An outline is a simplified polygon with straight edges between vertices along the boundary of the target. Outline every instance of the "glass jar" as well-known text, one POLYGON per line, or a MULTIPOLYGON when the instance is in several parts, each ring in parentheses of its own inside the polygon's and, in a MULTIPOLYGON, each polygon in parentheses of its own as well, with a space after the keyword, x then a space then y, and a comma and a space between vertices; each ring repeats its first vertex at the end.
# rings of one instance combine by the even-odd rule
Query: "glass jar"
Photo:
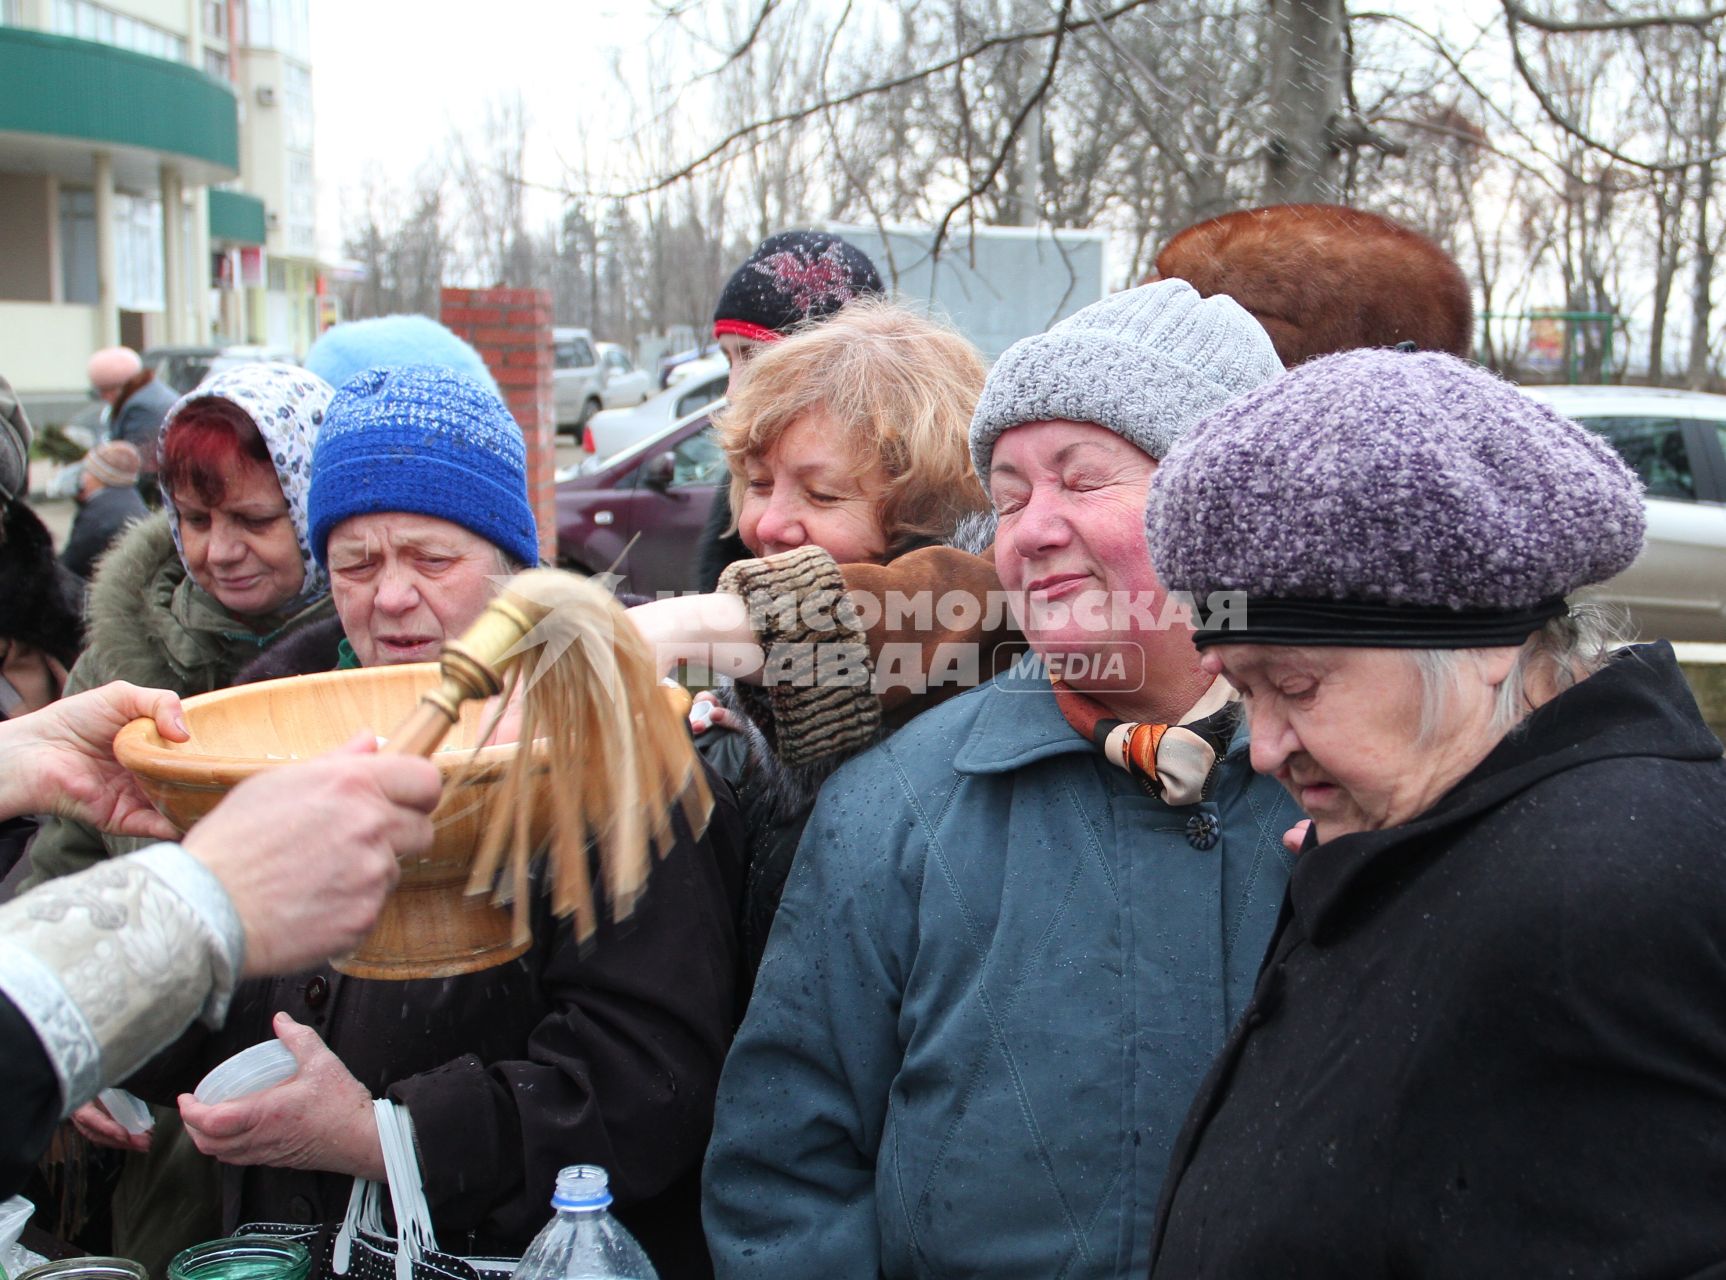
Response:
POLYGON ((149 1280, 148 1273, 142 1265, 132 1260, 114 1257, 76 1257, 42 1263, 21 1272, 14 1280, 149 1280))
POLYGON ((311 1266, 310 1254, 304 1245, 296 1241, 262 1236, 240 1236, 198 1244, 178 1253, 169 1263, 167 1280, 306 1280, 311 1266))

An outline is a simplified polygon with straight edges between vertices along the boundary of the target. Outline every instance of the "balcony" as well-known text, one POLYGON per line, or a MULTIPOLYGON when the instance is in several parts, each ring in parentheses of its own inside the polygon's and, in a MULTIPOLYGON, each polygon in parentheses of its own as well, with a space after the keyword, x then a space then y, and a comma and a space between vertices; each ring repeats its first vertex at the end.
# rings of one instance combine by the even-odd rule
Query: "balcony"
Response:
POLYGON ((72 181, 89 181, 94 151, 111 153, 116 181, 154 189, 160 164, 173 162, 188 183, 207 184, 237 177, 239 166, 238 109, 231 87, 193 67, 97 43, 0 25, 0 82, 7 90, 0 98, 0 168, 50 173, 72 181))

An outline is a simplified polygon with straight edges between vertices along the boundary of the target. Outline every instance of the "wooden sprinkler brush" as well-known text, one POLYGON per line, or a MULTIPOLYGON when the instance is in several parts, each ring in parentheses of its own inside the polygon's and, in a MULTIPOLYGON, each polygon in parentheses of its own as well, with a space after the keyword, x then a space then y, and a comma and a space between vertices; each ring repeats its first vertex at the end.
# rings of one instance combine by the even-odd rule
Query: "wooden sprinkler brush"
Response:
POLYGON ((497 903, 512 903, 515 943, 527 943, 533 804, 551 805, 548 876, 555 913, 570 916, 577 938, 586 940, 597 926, 589 849, 596 848, 600 883, 614 919, 629 915, 648 878, 654 852, 663 857, 674 841, 672 812, 680 807, 695 834, 704 831, 713 801, 684 722, 689 696, 659 682, 651 648, 606 588, 574 574, 537 568, 511 578, 468 631, 441 650, 441 679, 388 741, 385 751, 430 755, 455 723, 463 700, 501 696, 499 715, 520 698, 519 747, 502 767, 467 886, 467 893, 495 892, 497 903))

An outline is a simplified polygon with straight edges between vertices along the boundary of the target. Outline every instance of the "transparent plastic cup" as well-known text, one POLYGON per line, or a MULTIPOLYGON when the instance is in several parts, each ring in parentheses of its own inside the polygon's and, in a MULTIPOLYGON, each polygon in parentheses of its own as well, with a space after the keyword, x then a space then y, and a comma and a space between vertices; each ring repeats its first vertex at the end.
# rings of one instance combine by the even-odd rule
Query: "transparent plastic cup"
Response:
POLYGON ((98 1099, 116 1122, 130 1134, 140 1134, 150 1131, 154 1125, 154 1119, 145 1103, 127 1091, 112 1088, 103 1090, 98 1095, 98 1099))
POLYGON ((211 1105, 262 1091, 292 1078, 297 1073, 297 1064, 291 1052, 278 1040, 273 1039, 250 1047, 221 1063, 201 1080, 193 1091, 194 1098, 201 1103, 211 1105))

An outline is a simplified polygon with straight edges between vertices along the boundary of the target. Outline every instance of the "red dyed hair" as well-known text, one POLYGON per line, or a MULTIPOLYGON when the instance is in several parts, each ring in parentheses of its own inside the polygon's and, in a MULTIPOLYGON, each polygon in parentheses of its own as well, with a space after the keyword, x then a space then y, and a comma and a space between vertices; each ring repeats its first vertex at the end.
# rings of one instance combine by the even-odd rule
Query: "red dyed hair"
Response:
POLYGON ((191 402, 180 412, 165 435, 159 472, 160 484, 170 495, 191 492, 206 506, 219 506, 225 493, 224 473, 238 465, 271 465, 268 448, 252 419, 234 403, 214 397, 191 402))

